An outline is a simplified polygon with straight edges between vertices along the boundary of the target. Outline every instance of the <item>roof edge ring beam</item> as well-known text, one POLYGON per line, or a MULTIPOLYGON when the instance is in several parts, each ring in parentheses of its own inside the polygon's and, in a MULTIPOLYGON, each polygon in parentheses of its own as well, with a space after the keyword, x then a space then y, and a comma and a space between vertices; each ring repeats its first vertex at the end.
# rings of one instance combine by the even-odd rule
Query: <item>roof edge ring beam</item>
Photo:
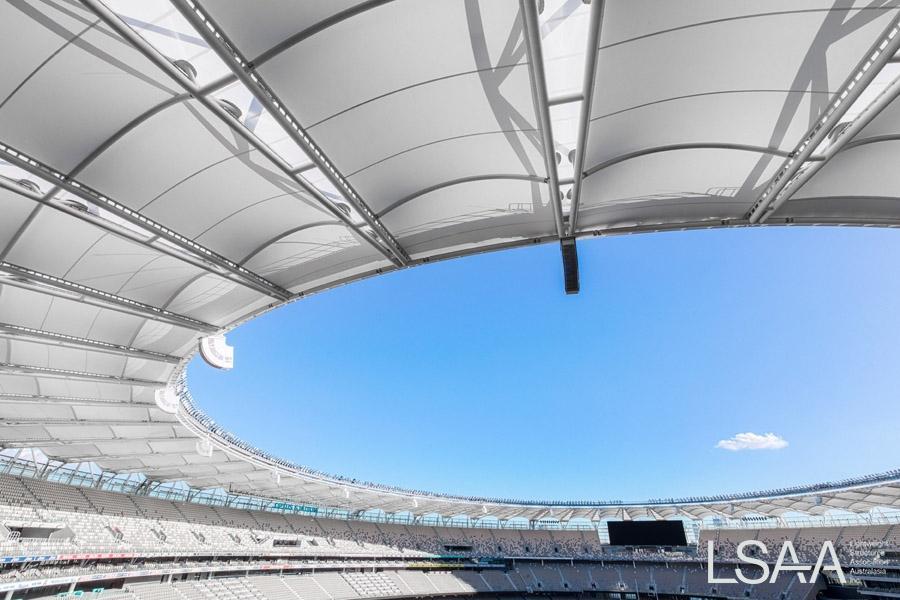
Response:
MULTIPOLYGON (((200 267, 206 271, 238 282, 271 297, 284 301, 292 298, 290 293, 255 273, 159 223, 95 190, 18 150, 0 141, 0 157, 34 175, 53 182, 55 188, 40 199, 24 192, 18 192, 47 206, 59 207, 51 199, 50 194, 55 193, 56 188, 63 189, 91 203, 99 206, 120 218, 165 240, 181 251, 183 255, 164 249, 164 245, 158 245, 139 240, 135 236, 127 235, 113 226, 102 226, 107 230, 200 267)), ((99 219, 81 217, 87 221, 99 225, 99 219)))
MULTIPOLYGON (((192 0, 171 0, 174 6, 233 72, 241 83, 246 86, 295 143, 299 145, 327 179, 339 190, 377 236, 373 236, 353 225, 355 230, 380 247, 384 245, 400 266, 406 266, 411 259, 390 231, 386 228, 360 195, 309 135, 274 92, 254 70, 254 65, 241 55, 235 44, 230 41, 219 26, 199 3, 192 0)), ((332 205, 319 191, 314 189, 321 202, 332 205)), ((297 174, 290 169, 289 175, 298 180, 297 174)), ((87 0, 93 4, 96 0, 87 0)))
POLYGON ((591 4, 582 95, 582 104, 579 119, 579 125, 574 168, 574 177, 570 213, 568 235, 574 235, 577 227, 578 213, 584 175, 583 171, 586 157, 587 142, 590 125, 590 117, 596 74, 596 65, 599 52, 600 34, 606 0, 593 0, 591 4))
POLYGON ((7 262, 0 260, 0 274, 6 274, 6 277, 0 278, 0 283, 19 287, 75 300, 156 321, 164 322, 195 331, 214 333, 218 333, 219 328, 199 320, 107 292, 7 262))
POLYGON ((524 24, 525 41, 529 56, 528 62, 534 102, 544 148, 545 167, 547 171, 551 205, 553 210, 557 233, 560 238, 565 237, 565 226, 555 158, 555 147, 550 116, 548 94, 543 63, 543 55, 538 18, 537 0, 520 0, 520 7, 524 24))
POLYGON ((833 97, 824 115, 815 122, 798 145, 784 163, 749 211, 749 219, 751 223, 759 223, 786 200, 779 197, 808 160, 812 154, 883 68, 893 57, 900 47, 900 14, 897 14, 850 74, 833 97))
POLYGON ((159 52, 99 0, 79 0, 83 4, 150 61, 163 71, 178 85, 214 114, 233 131, 243 138, 288 177, 314 198, 331 213, 397 265, 402 266, 390 251, 363 231, 342 211, 335 206, 320 192, 293 171, 292 167, 282 159, 245 127, 238 122, 216 102, 206 95, 206 88, 200 89, 166 57, 159 52))

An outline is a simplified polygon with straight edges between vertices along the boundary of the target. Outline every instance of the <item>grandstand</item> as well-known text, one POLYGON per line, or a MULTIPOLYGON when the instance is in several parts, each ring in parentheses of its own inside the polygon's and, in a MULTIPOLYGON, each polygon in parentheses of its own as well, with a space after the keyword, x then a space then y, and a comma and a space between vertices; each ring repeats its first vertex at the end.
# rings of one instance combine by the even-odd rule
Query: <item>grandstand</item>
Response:
POLYGON ((233 434, 198 407, 189 390, 185 365, 197 355, 219 369, 235 366, 226 334, 255 316, 336 286, 425 263, 531 244, 559 243, 565 292, 579 292, 577 241, 596 236, 712 228, 815 225, 900 227, 895 173, 900 134, 900 5, 892 0, 684 0, 282 0, 264 3, 212 0, 4 0, 0 5, 0 438, 0 600, 57 597, 114 600, 353 600, 360 598, 710 598, 793 600, 900 596, 900 471, 758 492, 630 501, 500 498, 411 489, 355 479, 285 460, 233 434), (804 565, 814 562, 824 541, 833 543, 850 579, 806 581, 787 573, 759 585, 717 582, 735 574, 744 540, 793 545, 804 565), (684 524, 687 544, 611 546, 606 522, 675 520, 684 524))
MULTIPOLYGON (((484 594, 634 592, 662 594, 747 597, 731 583, 714 592, 707 580, 707 545, 712 542, 720 576, 737 565, 736 546, 743 540, 756 539, 772 545, 791 539, 803 564, 815 563, 821 540, 833 540, 844 567, 895 569, 900 577, 900 557, 890 555, 900 548, 900 524, 750 528, 703 528, 696 543, 680 548, 620 547, 603 543, 597 531, 529 529, 511 530, 418 525, 406 526, 237 509, 81 487, 27 477, 1 475, 0 484, 0 561, 0 592, 25 590, 31 595, 86 590, 101 583, 114 585, 123 598, 300 598, 312 600, 350 600, 355 598, 449 596, 484 594)), ((821 587, 785 577, 754 590, 752 597, 804 599, 821 587)))

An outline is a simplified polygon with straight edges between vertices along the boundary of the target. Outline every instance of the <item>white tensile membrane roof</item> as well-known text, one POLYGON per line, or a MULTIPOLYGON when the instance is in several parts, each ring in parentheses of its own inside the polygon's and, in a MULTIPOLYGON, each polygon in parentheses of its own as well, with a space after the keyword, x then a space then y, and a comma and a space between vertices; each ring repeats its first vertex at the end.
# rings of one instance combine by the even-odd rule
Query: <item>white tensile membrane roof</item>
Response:
POLYGON ((200 344, 273 307, 343 283, 424 262, 518 245, 617 233, 772 224, 900 225, 900 110, 897 55, 900 0, 692 0, 675 4, 645 0, 319 0, 255 3, 218 0, 9 0, 0 4, 0 411, 0 447, 39 448, 51 458, 70 463, 91 462, 105 470, 341 509, 507 518, 703 517, 851 511, 900 506, 900 471, 843 482, 753 494, 636 503, 531 501, 461 497, 351 481, 279 460, 232 437, 193 407, 182 378, 184 366, 200 344))

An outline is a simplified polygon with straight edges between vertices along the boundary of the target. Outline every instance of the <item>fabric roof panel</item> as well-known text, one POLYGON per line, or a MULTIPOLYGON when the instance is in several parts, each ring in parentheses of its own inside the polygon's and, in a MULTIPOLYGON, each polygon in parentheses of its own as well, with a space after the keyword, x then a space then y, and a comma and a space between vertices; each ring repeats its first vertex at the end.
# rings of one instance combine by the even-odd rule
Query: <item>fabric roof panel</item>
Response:
POLYGON ((0 253, 8 246, 30 215, 37 207, 37 202, 0 187, 0 212, 4 216, 0 221, 0 253))
POLYGON ((702 149, 672 151, 645 156, 617 164, 585 178, 580 224, 581 228, 648 225, 697 221, 716 221, 742 218, 755 195, 782 161, 756 152, 702 149))
POLYGON ((237 283, 214 275, 207 274, 200 276, 178 291, 168 304, 167 309, 186 316, 223 327, 247 314, 272 302, 271 298, 237 283))
MULTIPOLYGON (((648 114, 661 126, 637 128, 650 146, 695 141, 699 132, 707 131, 719 142, 750 143, 749 128, 752 124, 757 131, 752 143, 790 151, 826 107, 830 95, 842 83, 894 15, 890 10, 865 11, 859 15, 845 11, 784 11, 736 20, 725 17, 700 26, 687 28, 665 28, 665 33, 614 45, 608 34, 628 25, 631 9, 622 13, 613 2, 604 17, 591 114, 592 120, 586 164, 591 165, 627 151, 635 145, 615 137, 607 140, 598 130, 597 117, 643 107, 633 118, 648 114), (608 82, 625 80, 644 84, 612 87, 608 82), (775 95, 765 99, 759 93, 784 94, 782 101, 775 95), (721 124, 717 133, 711 131, 716 123, 721 124), (756 103, 763 98, 762 113, 756 103)), ((706 4, 699 4, 717 15, 722 11, 706 4)), ((702 21, 705 17, 698 12, 692 17, 702 21)), ((672 15, 676 23, 682 16, 672 15)))
POLYGON ((545 172, 542 146, 537 131, 493 132, 467 137, 441 141, 413 151, 387 159, 349 178, 360 194, 367 198, 375 210, 379 212, 410 195, 422 192, 430 187, 469 177, 485 177, 499 175, 530 175, 543 176, 545 172))
POLYGON ((401 242, 414 257, 440 250, 447 250, 447 240, 452 238, 455 248, 457 244, 469 246, 550 235, 555 232, 555 222, 549 202, 547 185, 542 181, 497 179, 463 183, 440 189, 418 197, 396 208, 384 217, 385 224, 397 235, 401 242))
POLYGON ((295 292, 304 291, 322 284, 322 279, 347 270, 346 276, 355 271, 373 270, 391 265, 368 245, 363 243, 355 233, 342 225, 324 224, 320 226, 306 228, 279 239, 260 251, 247 262, 247 266, 282 286, 295 292))
POLYGON ((351 110, 309 129, 309 134, 313 136, 347 177, 392 157, 407 157, 418 149, 443 141, 484 134, 489 132, 536 129, 536 120, 527 65, 520 65, 507 69, 501 69, 491 74, 472 74, 446 79, 393 94, 351 110), (358 144, 360 138, 367 139, 367 144, 358 144))
POLYGON ((128 207, 139 210, 156 198, 189 177, 231 157, 236 153, 250 151, 249 145, 235 134, 222 122, 194 100, 173 105, 151 116, 120 138, 87 166, 79 176, 79 180, 128 207))
MULTIPOLYGON (((46 61, 0 106, 0 126, 2 141, 62 171, 71 170, 111 135, 153 106, 172 97, 175 91, 147 60, 104 27, 99 25, 85 32, 46 61)), ((20 34, 9 31, 8 35, 18 38, 20 34)))
POLYGON ((50 0, 39 4, 6 2, 0 4, 0 55, 7 57, 15 56, 17 60, 6 60, 0 74, 0 103, 7 99, 24 80, 76 36, 95 24, 97 19, 82 7, 57 0, 50 0))
POLYGON ((302 125, 310 127, 322 120, 359 104, 398 90, 448 76, 522 62, 524 58, 524 48, 517 2, 508 0, 479 3, 447 2, 440 0, 394 0, 339 23, 305 40, 262 65, 258 71, 282 99, 302 125))
POLYGON ((844 18, 853 17, 861 11, 883 14, 900 5, 896 0, 890 0, 876 4, 863 0, 851 0, 837 4, 832 0, 743 0, 739 2, 722 2, 718 0, 693 0, 689 3, 659 3, 654 0, 606 0, 604 21, 615 23, 615 27, 604 27, 601 38, 603 45, 619 44, 640 37, 657 35, 672 30, 702 27, 719 22, 745 22, 774 14, 778 15, 795 13, 814 15, 821 19, 829 12, 845 14, 844 18), (640 15, 639 20, 632 15, 640 15))
POLYGON ((294 0, 268 0, 264 11, 254 3, 229 0, 204 0, 203 6, 216 20, 218 24, 247 56, 252 59, 290 37, 340 13, 367 2, 363 0, 307 0, 301 3, 294 0))

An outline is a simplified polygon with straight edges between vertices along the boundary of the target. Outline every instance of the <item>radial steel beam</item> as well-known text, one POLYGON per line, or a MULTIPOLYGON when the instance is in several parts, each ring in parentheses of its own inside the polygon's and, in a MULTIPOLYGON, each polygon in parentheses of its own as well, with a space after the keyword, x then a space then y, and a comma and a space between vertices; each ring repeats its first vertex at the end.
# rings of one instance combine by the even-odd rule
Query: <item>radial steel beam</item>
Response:
POLYGON ((582 94, 583 101, 581 106, 578 135, 576 147, 574 169, 574 178, 570 211, 568 235, 574 235, 576 231, 579 207, 581 197, 588 136, 590 125, 590 114, 596 75, 596 66, 600 40, 600 32, 605 4, 605 0, 592 0, 590 10, 588 38, 586 52, 582 94))
POLYGON ((143 426, 149 425, 167 427, 173 424, 168 421, 162 421, 149 419, 133 420, 112 420, 84 419, 74 419, 62 422, 52 418, 26 417, 24 418, 17 418, 7 419, 3 421, 3 425, 12 427, 19 426, 68 426, 105 427, 120 427, 143 426))
POLYGON ((764 222, 787 201, 829 161, 843 150, 871 143, 900 139, 900 136, 882 136, 857 141, 853 139, 888 106, 900 96, 900 77, 898 77, 861 113, 845 128, 840 131, 822 153, 822 159, 814 164, 808 165, 801 171, 787 184, 773 203, 771 209, 760 217, 760 222, 764 222))
POLYGON ((0 403, 14 403, 26 405, 47 406, 67 406, 71 407, 84 406, 98 406, 110 408, 120 407, 125 408, 142 408, 150 410, 158 409, 154 403, 127 401, 115 401, 86 398, 37 394, 11 394, 0 392, 0 403))
POLYGON ((116 355, 176 364, 182 359, 178 357, 150 350, 143 350, 122 344, 116 344, 60 333, 5 323, 0 323, 0 337, 33 341, 64 347, 116 355))
MULTIPOLYGON (((7 145, 0 142, 0 157, 33 175, 51 182, 58 188, 63 189, 84 200, 99 207, 165 241, 178 249, 180 253, 172 251, 154 240, 141 240, 133 232, 129 234, 126 228, 112 224, 104 225, 101 218, 85 216, 81 218, 118 234, 195 265, 209 272, 235 281, 271 297, 284 301, 291 298, 291 294, 268 280, 180 234, 150 219, 138 212, 112 199, 68 176, 7 145)), ((56 190, 52 190, 47 195, 37 198, 34 194, 20 193, 48 206, 59 208, 58 204, 53 203, 50 197, 56 190)), ((12 186, 4 185, 9 190, 12 186)))
MULTIPOLYGON (((196 0, 171 0, 176 8, 235 75, 241 83, 251 91, 255 97, 289 136, 307 155, 334 187, 342 192, 344 198, 356 211, 375 234, 375 241, 382 241, 402 267, 410 262, 409 256, 392 234, 349 182, 311 137, 271 88, 254 69, 253 64, 249 62, 216 22, 196 0)), ((291 169, 290 175, 295 178, 299 172, 291 169)), ((362 236, 373 237, 370 233, 359 231, 362 236)), ((320 191, 313 187, 317 196, 322 195, 320 191)))
POLYGON ((844 115, 878 74, 883 66, 888 63, 900 48, 900 14, 897 14, 847 78, 833 97, 824 115, 816 121, 781 167, 751 208, 748 216, 750 223, 758 223, 764 220, 764 216, 772 212, 785 201, 779 198, 782 192, 797 174, 806 164, 812 154, 839 123, 844 115))
POLYGON ((67 298, 156 321, 164 322, 196 331, 211 333, 218 332, 218 327, 180 314, 87 286, 6 262, 0 260, 0 274, 6 274, 0 279, 1 283, 67 298))
POLYGON ((398 266, 405 266, 410 258, 393 236, 381 223, 350 184, 309 136, 274 93, 257 74, 252 72, 252 67, 204 10, 197 3, 173 2, 175 6, 213 50, 232 71, 235 77, 254 94, 256 98, 292 139, 320 169, 325 177, 339 190, 343 190, 344 200, 353 206, 368 226, 368 229, 361 228, 332 201, 265 145, 232 118, 214 101, 204 94, 164 57, 98 0, 81 0, 89 8, 146 56, 161 67, 200 102, 215 113, 277 165, 282 172, 305 190, 326 208, 398 266))
POLYGON ((293 181, 314 198, 327 210, 353 230, 386 257, 399 266, 405 265, 404 261, 399 260, 389 248, 384 245, 374 236, 363 230, 348 216, 318 190, 294 171, 294 169, 214 100, 210 98, 198 87, 168 59, 164 56, 99 0, 80 0, 83 4, 130 44, 171 78, 175 83, 192 96, 238 135, 245 139, 253 148, 270 161, 286 176, 293 181))
POLYGON ((544 150, 545 166, 547 170, 551 206, 553 210, 557 233, 560 238, 565 237, 565 225, 562 208, 562 202, 558 178, 555 147, 549 110, 549 101, 543 62, 543 56, 537 5, 537 0, 520 0, 520 11, 523 17, 525 41, 529 57, 528 65, 531 76, 532 89, 544 150))
MULTIPOLYGON (((0 446, 10 448, 37 448, 43 450, 51 458, 56 459, 52 451, 47 453, 46 450, 56 447, 79 446, 92 446, 114 442, 147 443, 174 441, 184 441, 193 443, 192 438, 181 438, 164 435, 156 437, 144 436, 127 438, 115 436, 110 429, 110 436, 73 439, 51 438, 40 440, 30 437, 24 438, 4 439, 0 446)), ((61 457, 67 461, 80 459, 84 460, 101 461, 105 458, 115 459, 147 455, 147 450, 138 447, 134 452, 125 453, 117 452, 113 456, 99 451, 95 454, 87 454, 76 457, 61 457)), ((65 422, 61 423, 48 423, 43 426, 66 426, 79 425, 84 423, 65 422)), ((30 427, 27 425, 17 425, 0 423, 0 432, 5 428, 30 427)), ((172 454, 168 452, 154 452, 154 455, 172 454)), ((155 423, 163 426, 168 423, 155 423)), ((186 452, 178 452, 174 454, 183 454, 186 452)), ((7 431, 3 435, 10 435, 7 431)))
POLYGON ((165 381, 159 381, 113 375, 72 370, 4 362, 0 362, 0 372, 15 374, 34 375, 90 381, 97 381, 156 388, 167 385, 165 381))

